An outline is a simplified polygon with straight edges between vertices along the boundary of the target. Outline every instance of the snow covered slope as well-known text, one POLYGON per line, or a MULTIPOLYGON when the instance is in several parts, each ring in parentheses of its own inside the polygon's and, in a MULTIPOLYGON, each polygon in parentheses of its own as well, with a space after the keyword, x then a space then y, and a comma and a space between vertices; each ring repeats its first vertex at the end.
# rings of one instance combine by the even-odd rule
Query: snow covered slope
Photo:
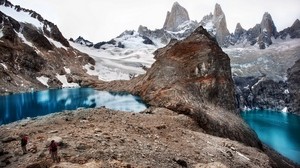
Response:
POLYGON ((243 47, 232 46, 228 48, 223 48, 223 51, 227 53, 231 59, 231 64, 233 75, 242 77, 253 76, 265 76, 272 80, 279 81, 285 81, 287 73, 288 68, 291 68, 298 59, 300 59, 300 39, 292 39, 286 40, 276 39, 272 39, 273 44, 267 48, 263 50, 258 49, 256 45, 253 46, 243 47))
POLYGON ((90 75, 97 75, 98 79, 106 81, 117 80, 127 80, 135 76, 140 74, 144 74, 146 69, 150 67, 154 61, 153 52, 158 48, 164 45, 158 42, 151 44, 144 44, 145 39, 141 35, 134 31, 127 31, 122 34, 116 38, 110 41, 114 42, 104 43, 99 48, 99 49, 76 43, 70 43, 73 47, 87 54, 93 58, 96 62, 95 66, 89 65, 84 66, 90 75))

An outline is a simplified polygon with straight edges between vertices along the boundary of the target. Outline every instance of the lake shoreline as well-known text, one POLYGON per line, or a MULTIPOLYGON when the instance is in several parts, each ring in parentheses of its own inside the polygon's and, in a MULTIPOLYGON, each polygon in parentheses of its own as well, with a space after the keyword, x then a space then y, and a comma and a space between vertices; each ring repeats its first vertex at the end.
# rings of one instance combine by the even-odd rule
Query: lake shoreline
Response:
POLYGON ((162 108, 153 108, 151 107, 141 113, 134 113, 110 110, 105 108, 87 109, 68 111, 57 113, 35 118, 32 120, 24 120, 0 126, 0 148, 8 154, 0 156, 0 158, 10 156, 8 167, 25 167, 33 164, 51 167, 67 165, 70 167, 93 165, 100 167, 120 167, 124 166, 139 167, 181 167, 181 164, 186 164, 190 167, 212 166, 235 167, 248 165, 250 167, 270 167, 275 164, 277 160, 270 158, 262 151, 225 138, 216 137, 205 133, 194 120, 187 116, 175 113, 169 110, 162 108), (60 164, 53 164, 47 152, 47 139, 56 136, 62 137, 63 145, 59 148, 60 164), (4 143, 3 140, 18 138, 18 135, 23 133, 29 134, 29 150, 35 147, 36 151, 34 153, 30 152, 24 156, 20 154, 21 150, 18 140, 14 140, 4 143))

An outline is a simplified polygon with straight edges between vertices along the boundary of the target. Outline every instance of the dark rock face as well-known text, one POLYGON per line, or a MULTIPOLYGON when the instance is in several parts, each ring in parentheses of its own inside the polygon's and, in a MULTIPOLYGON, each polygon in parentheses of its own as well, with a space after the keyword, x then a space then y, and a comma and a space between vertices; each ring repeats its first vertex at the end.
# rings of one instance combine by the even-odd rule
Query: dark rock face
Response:
POLYGON ((300 60, 298 60, 293 67, 288 70, 288 89, 290 93, 291 97, 291 103, 289 107, 291 112, 293 112, 300 115, 300 60))
POLYGON ((287 92, 287 85, 286 83, 281 81, 277 82, 273 81, 274 80, 266 79, 264 81, 264 77, 234 77, 234 79, 236 86, 236 92, 237 96, 236 96, 239 108, 242 109, 246 108, 253 109, 270 109, 278 111, 282 111, 287 105, 291 101, 290 96, 287 92))
POLYGON ((300 22, 298 18, 293 24, 292 26, 283 30, 279 32, 281 40, 282 39, 286 39, 289 34, 289 37, 293 39, 296 38, 300 38, 300 22))
POLYGON ((144 76, 140 77, 132 92, 138 94, 148 103, 153 106, 164 107, 180 113, 191 115, 205 131, 214 135, 225 137, 242 142, 249 145, 259 147, 260 143, 257 137, 253 133, 236 114, 236 104, 234 90, 234 84, 231 75, 230 62, 229 58, 222 50, 214 38, 203 28, 199 27, 188 37, 182 41, 172 41, 165 47, 156 51, 155 56, 157 60, 147 72, 144 76))
POLYGON ((88 47, 92 47, 93 45, 93 43, 88 40, 84 39, 83 37, 79 36, 74 42, 79 44, 84 45, 88 47))
POLYGON ((275 39, 278 38, 279 34, 274 23, 270 14, 266 12, 263 16, 261 23, 256 25, 248 30, 247 31, 242 28, 240 24, 238 24, 234 33, 230 35, 229 40, 230 38, 229 43, 232 45, 241 44, 245 43, 246 39, 248 44, 253 45, 258 44, 258 45, 260 49, 264 49, 272 44, 272 42, 271 38, 274 37, 275 39))
POLYGON ((38 30, 29 24, 25 24, 23 30, 21 30, 21 32, 24 36, 24 37, 30 41, 36 46, 40 47, 46 50, 52 50, 53 48, 53 47, 48 40, 44 35, 38 32, 38 30))

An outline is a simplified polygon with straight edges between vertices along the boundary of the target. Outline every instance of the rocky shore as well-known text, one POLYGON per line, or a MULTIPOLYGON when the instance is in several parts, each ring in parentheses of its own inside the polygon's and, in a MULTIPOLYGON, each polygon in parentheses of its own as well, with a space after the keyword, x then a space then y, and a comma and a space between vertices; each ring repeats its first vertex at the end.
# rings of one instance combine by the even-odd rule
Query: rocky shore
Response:
MULTIPOLYGON (((265 151, 252 147, 247 146, 239 142, 206 134, 192 118, 182 114, 178 114, 164 108, 150 108, 141 113, 134 113, 115 111, 104 108, 86 109, 74 111, 66 111, 35 119, 17 122, 0 126, 0 167, 6 167, 10 168, 23 167, 33 168, 44 167, 63 168, 72 167, 185 167, 281 167, 273 159, 266 155, 265 151), (48 152, 47 143, 54 137, 58 137, 62 138, 58 153, 61 161, 60 163, 53 163, 48 152), (29 136, 28 153, 23 156, 18 138, 20 134, 26 134, 29 136)), ((286 163, 283 167, 294 167, 281 159, 281 163, 286 163)))

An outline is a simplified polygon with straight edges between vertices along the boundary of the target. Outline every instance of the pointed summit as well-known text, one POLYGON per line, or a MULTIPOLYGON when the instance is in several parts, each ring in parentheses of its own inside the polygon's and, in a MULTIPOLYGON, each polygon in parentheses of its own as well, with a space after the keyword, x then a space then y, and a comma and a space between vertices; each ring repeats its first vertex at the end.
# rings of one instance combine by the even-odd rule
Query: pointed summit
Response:
POLYGON ((234 34, 236 37, 237 38, 238 38, 247 31, 242 27, 240 23, 237 23, 234 34))
POLYGON ((221 4, 216 3, 215 6, 214 12, 214 16, 217 17, 224 15, 224 14, 220 5, 221 4))
POLYGON ((283 39, 287 39, 285 38, 290 37, 292 39, 296 38, 300 38, 300 23, 299 19, 296 19, 292 26, 285 29, 279 32, 280 38, 283 39))
POLYGON ((300 30, 300 23, 299 19, 296 19, 292 26, 290 27, 296 30, 300 30))
POLYGON ((262 31, 267 33, 268 37, 274 36, 275 37, 276 37, 278 33, 274 23, 271 16, 268 12, 265 12, 263 16, 263 18, 260 25, 261 25, 261 29, 262 31))
POLYGON ((224 12, 222 10, 221 6, 217 3, 216 2, 213 18, 213 22, 216 28, 216 37, 219 44, 219 45, 223 46, 226 45, 226 37, 230 35, 229 30, 227 28, 226 18, 224 12))
POLYGON ((177 2, 175 2, 172 7, 171 12, 168 11, 167 14, 166 19, 164 24, 163 29, 170 31, 176 31, 177 27, 183 23, 190 20, 189 17, 187 10, 183 7, 177 2))

